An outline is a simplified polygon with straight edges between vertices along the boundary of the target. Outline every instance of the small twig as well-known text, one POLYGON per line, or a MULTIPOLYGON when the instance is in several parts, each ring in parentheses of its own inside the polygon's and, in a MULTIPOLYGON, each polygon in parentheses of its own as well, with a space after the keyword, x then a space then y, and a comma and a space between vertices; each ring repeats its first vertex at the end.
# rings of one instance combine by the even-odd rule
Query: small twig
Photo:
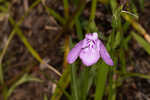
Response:
POLYGON ((137 15, 132 13, 128 11, 122 10, 121 12, 129 14, 133 16, 137 19, 140 17, 138 16, 137 15))
POLYGON ((29 7, 28 2, 28 0, 23 0, 24 2, 24 8, 25 12, 27 12, 29 7))
POLYGON ((57 75, 61 76, 63 75, 52 66, 45 62, 45 61, 44 59, 41 63, 41 64, 45 64, 48 68, 57 74, 57 75))
POLYGON ((53 30, 57 31, 58 29, 58 27, 49 26, 45 26, 45 29, 49 30, 53 30))

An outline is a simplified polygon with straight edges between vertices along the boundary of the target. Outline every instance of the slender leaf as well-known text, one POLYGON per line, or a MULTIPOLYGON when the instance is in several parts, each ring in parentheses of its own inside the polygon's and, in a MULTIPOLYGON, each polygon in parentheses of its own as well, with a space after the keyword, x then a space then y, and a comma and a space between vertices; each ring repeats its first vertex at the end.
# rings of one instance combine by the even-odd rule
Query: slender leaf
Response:
POLYGON ((148 54, 150 54, 150 44, 146 41, 139 35, 136 33, 132 31, 131 33, 133 37, 134 38, 135 38, 137 42, 141 45, 148 54))
POLYGON ((68 0, 63 0, 64 6, 64 10, 65 18, 67 19, 69 16, 69 4, 68 0))
POLYGON ((46 94, 44 96, 44 100, 48 100, 48 98, 46 94))
POLYGON ((79 79, 79 83, 80 81, 79 85, 80 93, 79 91, 80 95, 79 93, 80 97, 80 100, 87 100, 88 93, 90 88, 91 88, 93 82, 96 75, 96 68, 95 67, 97 66, 94 65, 90 67, 84 67, 83 71, 81 71, 79 79))
POLYGON ((79 90, 77 80, 76 72, 77 68, 75 67, 78 67, 74 64, 76 63, 73 64, 69 67, 71 67, 71 78, 72 92, 72 100, 79 100, 79 91, 78 93, 79 90))
POLYGON ((7 97, 6 95, 7 99, 12 93, 16 87, 26 82, 32 81, 41 82, 41 80, 37 78, 30 76, 26 74, 22 77, 15 83, 11 86, 7 93, 7 97))
POLYGON ((71 68, 69 66, 67 67, 66 68, 63 73, 57 84, 58 84, 56 88, 54 93, 53 94, 51 98, 51 100, 60 100, 61 97, 63 93, 63 90, 66 89, 66 88, 70 82, 70 72, 71 68))
POLYGON ((65 24, 65 19, 62 17, 52 9, 45 6, 46 10, 53 16, 62 24, 65 24))
POLYGON ((96 86, 96 91, 94 100, 103 100, 104 91, 106 84, 107 76, 109 69, 108 67, 110 66, 106 65, 104 62, 101 64, 96 65, 99 66, 98 69, 97 77, 96 86))
POLYGON ((75 23, 77 34, 78 37, 81 41, 83 38, 83 36, 81 24, 78 17, 77 17, 75 21, 75 23))

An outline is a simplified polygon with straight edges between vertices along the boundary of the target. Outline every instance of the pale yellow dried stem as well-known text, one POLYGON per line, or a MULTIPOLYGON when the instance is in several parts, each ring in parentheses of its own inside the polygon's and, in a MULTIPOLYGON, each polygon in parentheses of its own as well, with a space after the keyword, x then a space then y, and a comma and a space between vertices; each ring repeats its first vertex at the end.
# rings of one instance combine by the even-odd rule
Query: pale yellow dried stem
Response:
POLYGON ((122 13, 123 18, 131 24, 137 32, 143 35, 146 40, 150 43, 150 36, 140 24, 135 20, 127 14, 126 13, 122 13))
POLYGON ((68 64, 67 61, 67 56, 69 52, 69 36, 66 36, 65 43, 65 49, 64 58, 63 67, 66 68, 68 64))

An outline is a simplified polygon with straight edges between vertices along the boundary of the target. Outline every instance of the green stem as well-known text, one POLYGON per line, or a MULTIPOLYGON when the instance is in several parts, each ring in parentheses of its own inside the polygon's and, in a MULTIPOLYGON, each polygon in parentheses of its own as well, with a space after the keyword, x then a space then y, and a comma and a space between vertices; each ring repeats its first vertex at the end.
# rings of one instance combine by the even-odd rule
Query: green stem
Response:
POLYGON ((96 10, 96 8, 97 0, 92 0, 92 4, 91 13, 89 21, 92 22, 90 21, 94 21, 96 10))
POLYGON ((55 45, 55 43, 63 36, 61 35, 66 35, 67 34, 71 31, 77 17, 79 17, 84 8, 86 4, 86 0, 80 0, 79 4, 77 8, 71 16, 69 16, 69 17, 65 23, 63 27, 62 32, 60 32, 52 42, 51 45, 51 47, 55 45))
POLYGON ((63 0, 64 6, 64 10, 65 18, 68 19, 69 15, 69 7, 68 0, 63 0))
POLYGON ((96 91, 94 100, 103 100, 104 91, 106 84, 107 77, 109 70, 109 68, 107 67, 110 67, 103 62, 102 64, 98 64, 99 68, 98 66, 99 70, 98 68, 97 78, 96 87, 96 91))
POLYGON ((52 9, 45 6, 44 6, 47 11, 58 20, 61 24, 65 24, 65 19, 62 17, 52 9))
POLYGON ((78 87, 76 74, 76 70, 75 66, 76 68, 75 64, 71 64, 73 65, 69 67, 71 67, 71 78, 72 88, 73 96, 73 100, 79 100, 79 99, 78 90, 79 92, 78 87))
POLYGON ((3 74, 2 61, 7 50, 9 44, 15 34, 15 30, 13 30, 9 36, 9 37, 4 48, 3 48, 2 52, 0 56, 0 83, 3 84, 4 84, 3 74))

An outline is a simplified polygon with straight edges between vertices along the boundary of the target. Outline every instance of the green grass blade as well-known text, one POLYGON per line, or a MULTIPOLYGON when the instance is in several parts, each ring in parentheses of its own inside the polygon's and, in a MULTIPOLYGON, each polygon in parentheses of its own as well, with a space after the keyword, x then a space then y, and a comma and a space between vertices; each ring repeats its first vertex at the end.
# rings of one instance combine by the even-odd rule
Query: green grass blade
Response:
MULTIPOLYGON (((36 59, 40 62, 42 62, 42 60, 38 54, 37 52, 36 54, 36 52, 32 47, 25 37, 20 29, 19 30, 17 23, 15 28, 14 28, 20 38, 26 46, 28 49, 36 59)), ((13 26, 14 24, 15 26, 15 22, 10 16, 9 20, 13 26)))
POLYGON ((36 52, 35 48, 34 50, 33 48, 28 41, 22 32, 20 28, 19 30, 19 26, 16 24, 15 23, 15 22, 10 16, 9 20, 11 24, 16 26, 15 29, 15 31, 26 47, 35 59, 41 63, 43 63, 47 65, 49 69, 56 73, 57 75, 61 76, 61 75, 56 69, 44 62, 37 52, 36 52))
POLYGON ((71 28, 74 26, 76 18, 78 18, 81 14, 82 13, 84 8, 85 8, 86 2, 86 0, 80 0, 78 5, 77 6, 75 10, 71 16, 69 16, 68 20, 66 22, 64 27, 67 27, 68 29, 68 25, 70 29, 71 28))
POLYGON ((117 4, 116 0, 110 0, 110 3, 113 14, 114 13, 116 9, 117 5, 117 4))
POLYGON ((65 24, 65 19, 62 17, 52 9, 45 6, 44 6, 49 13, 58 20, 61 24, 65 24))
POLYGON ((72 100, 79 100, 79 95, 78 91, 79 91, 78 85, 77 81, 78 83, 76 73, 77 68, 75 67, 78 67, 74 64, 76 63, 73 64, 69 67, 71 67, 71 78, 72 92, 72 100))
POLYGON ((96 85, 96 91, 94 100, 103 100, 104 91, 106 84, 107 76, 109 69, 108 67, 111 67, 107 65, 103 62, 104 63, 96 65, 98 66, 97 80, 96 85))
POLYGON ((134 38, 135 38, 137 42, 141 45, 148 54, 150 54, 150 44, 139 35, 136 33, 132 31, 131 33, 133 37, 134 38))
POLYGON ((26 74, 22 77, 15 83, 11 86, 7 93, 7 97, 6 95, 7 99, 12 93, 16 87, 26 82, 32 81, 41 82, 41 80, 37 78, 30 76, 26 74))
POLYGON ((126 72, 126 61, 125 54, 123 49, 121 49, 120 52, 119 59, 120 57, 121 68, 120 68, 123 74, 124 73, 126 72))
POLYGON ((44 96, 44 100, 48 100, 48 98, 46 94, 44 96))
POLYGON ((133 73, 129 72, 123 73, 119 71, 116 71, 116 73, 122 75, 122 76, 121 80, 118 81, 120 81, 124 80, 128 78, 137 77, 150 80, 150 75, 146 75, 141 73, 133 73))
POLYGON ((115 40, 114 43, 113 48, 117 48, 121 43, 121 41, 122 33, 118 31, 116 34, 115 40))
POLYGON ((80 95, 79 93, 80 97, 80 100, 86 100, 86 98, 88 91, 88 87, 89 81, 88 83, 89 79, 89 76, 88 78, 89 74, 88 71, 89 73, 88 68, 84 67, 86 68, 82 69, 84 71, 81 71, 79 77, 80 75, 79 79, 79 83, 80 95))
POLYGON ((81 24, 79 20, 79 17, 77 17, 75 21, 75 23, 77 34, 79 40, 82 40, 83 38, 83 34, 81 24))
MULTIPOLYGON (((53 94, 51 98, 51 100, 60 100, 61 97, 63 93, 64 92, 68 98, 72 98, 70 96, 69 94, 68 96, 67 92, 66 94, 64 90, 66 89, 70 82, 71 76, 70 75, 71 71, 71 67, 68 65, 65 69, 62 75, 57 84, 57 86, 54 93, 53 94)), ((72 99, 70 99, 70 100, 71 100, 72 99)))
POLYGON ((116 100, 116 96, 117 92, 116 89, 117 85, 116 87, 117 83, 116 84, 117 79, 115 78, 116 76, 116 72, 115 74, 116 69, 116 65, 118 60, 117 61, 117 57, 114 57, 114 59, 115 65, 113 67, 109 67, 110 71, 109 78, 109 82, 108 95, 108 100, 116 100))
POLYGON ((5 47, 4 47, 2 52, 0 56, 0 83, 3 84, 4 82, 3 78, 3 74, 2 61, 5 54, 7 50, 9 44, 15 34, 15 31, 12 31, 8 38, 7 43, 5 45, 5 47))
POLYGON ((91 22, 94 21, 95 17, 96 10, 97 0, 92 0, 92 2, 91 13, 89 21, 91 22))
POLYGON ((90 88, 91 88, 93 82, 96 75, 96 69, 94 64, 93 66, 89 67, 84 67, 84 69, 81 69, 84 71, 81 71, 79 79, 79 85, 80 93, 79 91, 80 95, 79 93, 80 97, 79 95, 80 99, 81 100, 87 100, 88 93, 90 88))
POLYGON ((79 0, 71 0, 76 7, 79 3, 79 0))
POLYGON ((63 0, 64 6, 64 10, 65 18, 68 19, 69 15, 69 5, 68 0, 63 0))
MULTIPOLYGON (((12 32, 10 34, 8 38, 8 40, 5 46, 2 51, 2 52, 0 56, 0 83, 3 84, 4 83, 3 79, 3 75, 2 62, 4 56, 7 50, 8 46, 10 43, 10 42, 14 36, 16 32, 15 27, 12 32)), ((36 0, 30 7, 28 11, 26 12, 25 13, 18 22, 17 25, 20 25, 23 21, 25 16, 27 16, 30 10, 36 6, 38 6, 36 5, 40 3, 40 0, 36 0)), ((15 24, 14 26, 16 27, 15 24)))
POLYGON ((0 63, 0 83, 1 85, 4 84, 4 80, 3 73, 2 63, 0 63))
POLYGON ((144 0, 139 0, 140 7, 143 12, 144 9, 144 0))
MULTIPOLYGON (((72 96, 72 100, 79 100, 79 95, 78 90, 79 92, 78 83, 77 76, 76 71, 77 73, 77 67, 75 63, 72 64, 68 67, 71 67, 71 74, 70 72, 71 76, 71 86, 72 96)), ((73 45, 72 40, 70 37, 70 46, 72 49, 73 45)))
POLYGON ((51 98, 51 100, 60 100, 61 97, 63 93, 64 92, 60 89, 63 88, 61 89, 66 89, 66 88, 68 85, 70 81, 70 73, 71 67, 68 66, 63 73, 57 84, 58 84, 56 88, 54 93, 53 94, 51 98))
POLYGON ((114 99, 115 97, 116 91, 115 93, 116 87, 115 80, 113 80, 113 78, 114 72, 112 70, 110 73, 109 85, 109 89, 108 92, 109 92, 108 96, 108 100, 116 100, 114 99))

